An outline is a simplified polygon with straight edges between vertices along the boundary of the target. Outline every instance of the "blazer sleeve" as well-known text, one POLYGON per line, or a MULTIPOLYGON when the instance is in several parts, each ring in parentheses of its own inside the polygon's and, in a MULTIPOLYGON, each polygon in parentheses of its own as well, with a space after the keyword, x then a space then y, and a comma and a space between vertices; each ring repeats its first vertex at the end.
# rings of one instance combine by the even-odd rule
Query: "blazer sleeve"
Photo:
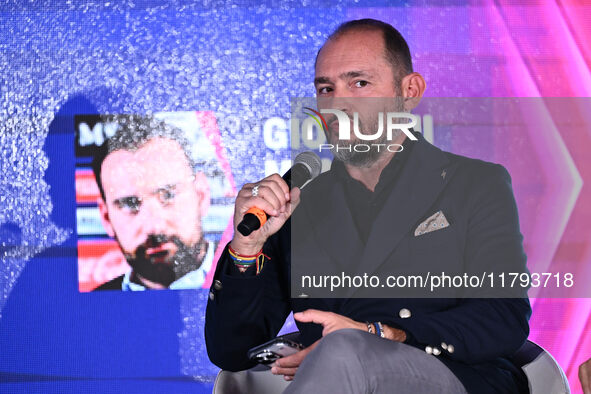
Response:
MULTIPOLYGON (((410 335, 409 343, 423 349, 427 346, 440 347, 443 353, 453 359, 467 363, 476 363, 490 360, 499 357, 508 357, 515 353, 528 337, 531 309, 527 295, 527 288, 521 288, 502 294, 496 289, 489 289, 480 294, 477 292, 466 294, 466 298, 458 299, 455 306, 446 310, 405 319, 394 318, 390 323, 407 331, 410 335), (453 346, 453 353, 442 348, 442 343, 453 346), (497 298, 477 298, 482 294, 486 297, 493 295, 497 298), (505 294, 513 298, 498 298, 505 294)), ((497 272, 527 272, 526 263, 526 256, 523 249, 516 204, 513 195, 510 176, 501 165, 487 165, 484 172, 472 177, 473 196, 470 200, 464 254, 465 268, 467 273, 497 272)))
POLYGON ((277 234, 265 243, 264 252, 271 258, 264 265, 259 275, 236 275, 235 268, 226 248, 219 259, 210 291, 206 312, 205 329, 205 338, 208 355, 211 361, 220 368, 231 371, 248 369, 256 364, 247 359, 248 350, 275 337, 284 323, 290 311, 288 283, 285 260, 287 256, 280 248, 277 234))

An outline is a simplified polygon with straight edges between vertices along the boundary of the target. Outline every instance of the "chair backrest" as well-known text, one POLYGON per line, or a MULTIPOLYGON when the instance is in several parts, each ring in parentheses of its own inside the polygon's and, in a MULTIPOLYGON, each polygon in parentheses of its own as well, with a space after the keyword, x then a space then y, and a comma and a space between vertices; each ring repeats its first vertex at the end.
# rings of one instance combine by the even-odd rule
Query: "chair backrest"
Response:
POLYGON ((570 390, 567 378, 559 365, 553 357, 542 347, 528 340, 513 357, 512 361, 524 371, 528 379, 530 394, 570 394, 570 390))

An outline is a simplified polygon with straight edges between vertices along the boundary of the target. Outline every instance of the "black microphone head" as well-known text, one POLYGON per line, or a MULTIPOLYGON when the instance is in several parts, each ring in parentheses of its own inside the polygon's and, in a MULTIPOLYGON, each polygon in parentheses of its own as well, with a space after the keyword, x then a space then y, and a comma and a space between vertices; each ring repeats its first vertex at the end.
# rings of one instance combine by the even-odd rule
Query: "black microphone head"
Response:
POLYGON ((294 161, 294 166, 298 164, 303 164, 308 170, 310 174, 310 180, 315 178, 321 173, 322 165, 321 161, 317 154, 311 151, 307 151, 301 153, 297 155, 294 161))
POLYGON ((301 188, 305 183, 319 175, 321 171, 321 161, 315 153, 309 151, 301 153, 296 156, 294 164, 288 172, 282 177, 287 183, 290 189, 294 187, 301 188))
POLYGON ((296 187, 301 188, 305 183, 319 175, 321 171, 321 162, 318 156, 312 152, 304 152, 297 155, 295 159, 294 164, 282 177, 286 182, 290 189, 296 187))

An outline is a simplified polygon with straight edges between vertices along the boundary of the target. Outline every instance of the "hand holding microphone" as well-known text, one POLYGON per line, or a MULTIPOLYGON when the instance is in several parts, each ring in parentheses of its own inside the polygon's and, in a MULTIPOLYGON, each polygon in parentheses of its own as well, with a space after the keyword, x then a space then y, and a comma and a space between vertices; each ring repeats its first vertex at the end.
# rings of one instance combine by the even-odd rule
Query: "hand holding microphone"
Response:
POLYGON ((243 186, 236 199, 234 216, 235 232, 234 238, 231 243, 232 248, 244 254, 253 254, 259 252, 267 238, 279 230, 287 220, 299 202, 300 187, 308 181, 316 177, 321 172, 321 161, 314 152, 303 152, 297 156, 293 166, 282 178, 277 174, 271 175, 256 183, 248 183, 243 186))

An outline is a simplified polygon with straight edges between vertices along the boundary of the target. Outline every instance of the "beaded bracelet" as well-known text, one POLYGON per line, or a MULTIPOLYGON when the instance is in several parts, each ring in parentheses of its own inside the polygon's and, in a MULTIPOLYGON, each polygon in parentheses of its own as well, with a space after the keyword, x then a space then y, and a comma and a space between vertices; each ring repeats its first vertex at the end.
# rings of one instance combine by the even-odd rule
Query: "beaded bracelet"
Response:
POLYGON ((377 321, 373 323, 374 326, 376 331, 376 335, 381 337, 381 333, 380 326, 377 321))
POLYGON ((385 338, 385 334, 384 332, 382 323, 378 321, 379 322, 375 322, 374 325, 376 329, 376 335, 380 336, 381 338, 385 338))

